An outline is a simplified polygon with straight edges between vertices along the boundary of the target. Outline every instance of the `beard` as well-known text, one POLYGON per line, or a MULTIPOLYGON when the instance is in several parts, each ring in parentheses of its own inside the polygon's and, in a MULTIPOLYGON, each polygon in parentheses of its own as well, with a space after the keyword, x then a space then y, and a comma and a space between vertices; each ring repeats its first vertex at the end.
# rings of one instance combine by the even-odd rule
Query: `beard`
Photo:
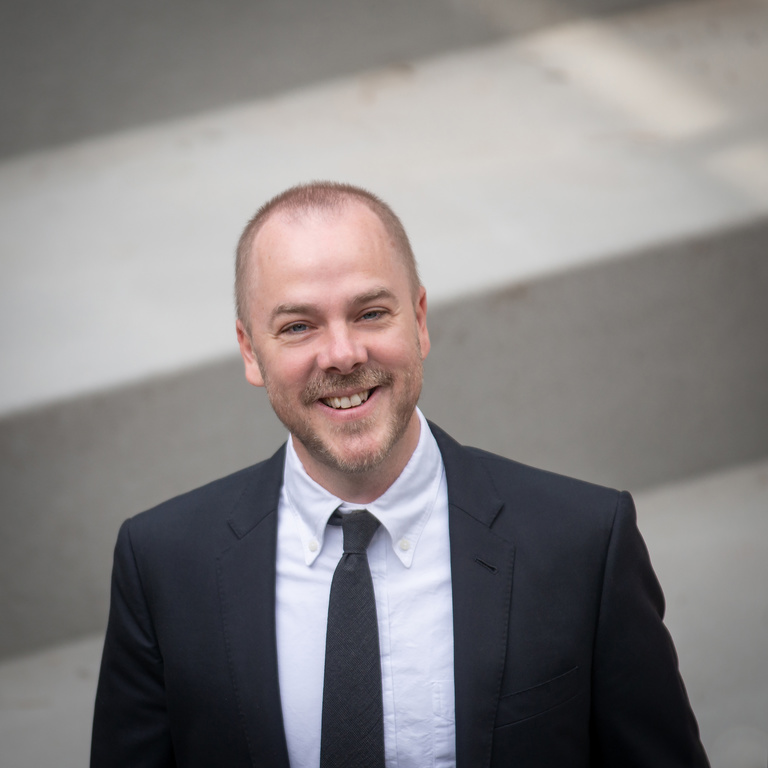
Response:
POLYGON ((363 474, 381 465, 405 433, 419 398, 423 379, 423 363, 418 348, 411 364, 397 376, 386 370, 374 367, 361 368, 347 375, 337 375, 319 372, 310 379, 299 397, 300 407, 284 396, 262 371, 265 387, 274 412, 293 437, 301 443, 315 460, 334 470, 347 475, 363 474), (316 408, 315 403, 327 393, 342 390, 371 390, 380 387, 386 387, 392 390, 392 402, 388 412, 341 424, 323 423, 317 429, 312 422, 311 409, 316 408), (377 427, 382 429, 377 437, 377 427))

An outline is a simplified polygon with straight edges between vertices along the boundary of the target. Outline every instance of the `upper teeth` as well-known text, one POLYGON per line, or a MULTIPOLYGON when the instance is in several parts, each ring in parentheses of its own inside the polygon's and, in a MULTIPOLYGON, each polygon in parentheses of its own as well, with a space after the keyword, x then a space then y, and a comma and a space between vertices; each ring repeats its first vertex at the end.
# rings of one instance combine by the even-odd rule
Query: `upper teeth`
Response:
POLYGON ((350 396, 324 398, 322 402, 336 409, 347 409, 351 407, 358 406, 367 400, 371 390, 367 390, 350 396))

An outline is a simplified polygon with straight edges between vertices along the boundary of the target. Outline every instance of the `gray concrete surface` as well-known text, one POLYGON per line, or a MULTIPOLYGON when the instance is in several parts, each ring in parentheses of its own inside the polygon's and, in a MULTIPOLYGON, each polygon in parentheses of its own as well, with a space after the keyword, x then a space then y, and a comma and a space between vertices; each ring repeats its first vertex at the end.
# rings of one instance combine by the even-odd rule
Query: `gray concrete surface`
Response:
POLYGON ((400 212, 412 237, 433 306, 561 270, 768 217, 768 110, 764 72, 768 71, 768 3, 763 0, 712 0, 668 5, 601 19, 588 19, 401 66, 356 75, 191 118, 142 128, 0 162, 0 347, 8 374, 0 380, 0 416, 209 362, 232 352, 231 254, 241 226, 261 202, 289 184, 313 178, 340 178, 372 187, 400 212))
POLYGON ((7 156, 265 96, 359 71, 395 65, 448 50, 486 43, 508 34, 519 34, 573 18, 659 3, 646 0, 422 0, 416 3, 405 0, 324 0, 321 6, 308 0, 219 0, 214 3, 203 0, 120 0, 69 0, 66 4, 50 0, 3 0, 0 15, 0 157, 7 156))
POLYGON ((707 476, 688 482, 664 486, 636 495, 638 519, 667 599, 667 624, 677 644, 681 669, 713 768, 763 768, 768 762, 768 562, 765 556, 765 543, 768 539, 768 461, 764 461, 707 476))
POLYGON ((424 411, 465 443, 483 446, 504 455, 614 487, 639 489, 768 455, 768 218, 753 223, 626 254, 621 258, 506 287, 438 307, 429 320, 433 349, 425 365, 424 411))
MULTIPOLYGON (((764 663, 768 640, 768 562, 763 553, 768 532, 768 460, 649 490, 636 495, 639 522, 667 597, 667 624, 676 642, 682 672, 713 768, 765 768, 768 752, 768 664, 764 663)), ((93 701, 102 641, 101 634, 0 663, 0 768, 82 768, 87 762, 93 701)))

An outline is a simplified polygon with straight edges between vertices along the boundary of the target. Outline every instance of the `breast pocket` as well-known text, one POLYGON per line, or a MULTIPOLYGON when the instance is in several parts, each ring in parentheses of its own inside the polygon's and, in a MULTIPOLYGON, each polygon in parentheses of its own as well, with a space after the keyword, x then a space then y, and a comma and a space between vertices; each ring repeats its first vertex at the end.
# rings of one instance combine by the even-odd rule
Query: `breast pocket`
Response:
POLYGON ((564 704, 579 695, 582 688, 582 676, 581 669, 577 666, 553 678, 531 687, 504 696, 500 699, 495 726, 500 727, 518 722, 525 719, 535 717, 564 704))

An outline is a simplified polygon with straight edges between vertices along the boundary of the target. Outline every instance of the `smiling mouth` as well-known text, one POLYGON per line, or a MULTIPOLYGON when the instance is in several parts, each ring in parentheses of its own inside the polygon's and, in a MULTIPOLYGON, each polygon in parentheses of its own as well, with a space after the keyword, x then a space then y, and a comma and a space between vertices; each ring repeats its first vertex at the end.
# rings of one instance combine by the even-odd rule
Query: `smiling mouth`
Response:
POLYGON ((368 399, 372 390, 368 389, 350 396, 321 398, 321 401, 326 405, 334 409, 347 409, 359 406, 368 399))

